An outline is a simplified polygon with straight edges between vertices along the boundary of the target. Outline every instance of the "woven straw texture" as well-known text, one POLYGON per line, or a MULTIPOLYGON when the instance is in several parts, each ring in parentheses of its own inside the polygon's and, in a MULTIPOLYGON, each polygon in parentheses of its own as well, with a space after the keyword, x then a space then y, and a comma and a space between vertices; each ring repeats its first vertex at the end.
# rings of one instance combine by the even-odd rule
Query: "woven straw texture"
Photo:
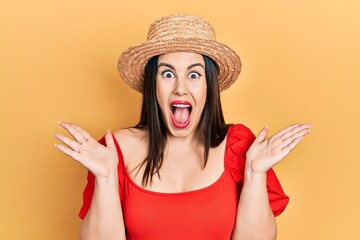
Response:
POLYGON ((118 65, 119 72, 124 81, 132 88, 141 93, 143 92, 144 69, 147 62, 151 57, 158 55, 174 52, 192 52, 204 55, 213 59, 217 64, 219 68, 219 88, 221 92, 226 89, 235 82, 241 70, 241 62, 239 56, 231 49, 225 45, 217 42, 215 32, 212 26, 205 20, 199 17, 191 15, 183 15, 172 15, 161 18, 151 24, 148 32, 147 41, 133 46, 124 51, 119 58, 118 65))

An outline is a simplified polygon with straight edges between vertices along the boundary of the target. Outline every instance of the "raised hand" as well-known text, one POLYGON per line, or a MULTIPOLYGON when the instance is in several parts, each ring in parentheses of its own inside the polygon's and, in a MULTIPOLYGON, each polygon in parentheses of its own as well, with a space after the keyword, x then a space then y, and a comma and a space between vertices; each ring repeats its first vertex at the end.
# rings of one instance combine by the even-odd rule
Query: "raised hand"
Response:
POLYGON ((54 146, 64 153, 80 163, 93 173, 97 179, 106 179, 113 173, 117 171, 118 160, 116 148, 111 133, 108 129, 105 136, 106 146, 104 146, 94 139, 89 133, 82 129, 78 126, 72 123, 60 122, 59 124, 64 128, 71 134, 74 139, 69 138, 59 133, 55 133, 54 136, 63 143, 68 146, 57 144, 54 146))
POLYGON ((246 154, 246 170, 254 174, 262 174, 266 173, 269 169, 273 167, 289 154, 297 145, 304 137, 307 134, 311 132, 312 125, 308 124, 294 124, 280 131, 269 138, 267 138, 268 132, 268 127, 263 128, 253 143, 250 147, 246 154))

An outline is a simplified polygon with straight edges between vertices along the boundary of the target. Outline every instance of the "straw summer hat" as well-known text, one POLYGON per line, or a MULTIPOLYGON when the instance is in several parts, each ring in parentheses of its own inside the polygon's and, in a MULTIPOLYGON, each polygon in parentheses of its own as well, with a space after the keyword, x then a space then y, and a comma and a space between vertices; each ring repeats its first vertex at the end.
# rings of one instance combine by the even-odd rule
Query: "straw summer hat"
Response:
POLYGON ((226 89, 235 82, 241 70, 241 62, 239 56, 231 49, 225 45, 216 41, 215 31, 211 25, 205 20, 196 16, 183 14, 173 15, 160 18, 151 24, 148 31, 147 41, 133 46, 124 51, 119 58, 118 63, 118 69, 123 80, 132 88, 141 93, 143 92, 144 71, 147 61, 154 56, 174 52, 192 52, 208 56, 216 62, 219 68, 219 73, 218 77, 219 83, 219 90, 222 91, 226 89))

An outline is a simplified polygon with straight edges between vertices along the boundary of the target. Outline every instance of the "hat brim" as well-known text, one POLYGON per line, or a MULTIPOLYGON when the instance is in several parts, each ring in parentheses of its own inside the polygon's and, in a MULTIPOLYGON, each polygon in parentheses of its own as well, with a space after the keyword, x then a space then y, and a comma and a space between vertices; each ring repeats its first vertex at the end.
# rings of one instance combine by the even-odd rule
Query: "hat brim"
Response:
POLYGON ((193 52, 207 56, 213 59, 217 64, 219 68, 219 73, 218 77, 219 83, 219 90, 222 91, 230 87, 235 82, 241 71, 241 62, 239 56, 231 49, 225 45, 211 40, 186 38, 184 39, 176 39, 157 41, 159 40, 148 41, 131 47, 124 51, 119 58, 118 63, 118 69, 121 76, 126 83, 135 90, 143 94, 144 69, 149 59, 155 56, 173 52, 193 52))

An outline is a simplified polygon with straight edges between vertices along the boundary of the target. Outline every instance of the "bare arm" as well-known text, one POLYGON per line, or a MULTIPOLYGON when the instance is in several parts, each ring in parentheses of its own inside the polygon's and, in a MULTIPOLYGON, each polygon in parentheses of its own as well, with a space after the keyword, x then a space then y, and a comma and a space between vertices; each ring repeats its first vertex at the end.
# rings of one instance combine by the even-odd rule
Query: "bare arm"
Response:
POLYGON ((125 231, 122 212, 119 196, 118 187, 118 183, 117 174, 113 176, 106 180, 95 180, 95 188, 92 200, 91 206, 82 224, 80 234, 80 239, 83 240, 100 240, 104 239, 109 240, 115 239, 118 240, 125 239, 125 231))
POLYGON ((53 135, 69 147, 57 144, 56 145, 57 148, 80 163, 95 175, 95 187, 92 202, 89 210, 85 218, 81 227, 80 235, 81 240, 117 240, 126 239, 122 211, 119 196, 118 173, 117 175, 118 158, 115 145, 109 130, 105 135, 106 147, 100 144, 85 131, 74 124, 61 122, 60 125, 66 129, 74 138, 75 140, 70 139, 59 133, 53 135))
POLYGON ((270 240, 276 239, 277 229, 276 222, 269 204, 268 196, 266 186, 266 175, 262 175, 254 176, 248 175, 245 179, 238 205, 236 224, 232 239, 251 240, 255 239, 270 240))
POLYGON ((308 124, 296 124, 284 129, 267 139, 268 129, 266 128, 263 129, 250 147, 246 155, 246 163, 244 177, 244 184, 239 201, 235 228, 233 234, 233 239, 250 240, 272 240, 276 239, 277 231, 276 222, 270 207, 266 185, 266 172, 278 163, 290 153, 310 130, 312 126, 308 124))

